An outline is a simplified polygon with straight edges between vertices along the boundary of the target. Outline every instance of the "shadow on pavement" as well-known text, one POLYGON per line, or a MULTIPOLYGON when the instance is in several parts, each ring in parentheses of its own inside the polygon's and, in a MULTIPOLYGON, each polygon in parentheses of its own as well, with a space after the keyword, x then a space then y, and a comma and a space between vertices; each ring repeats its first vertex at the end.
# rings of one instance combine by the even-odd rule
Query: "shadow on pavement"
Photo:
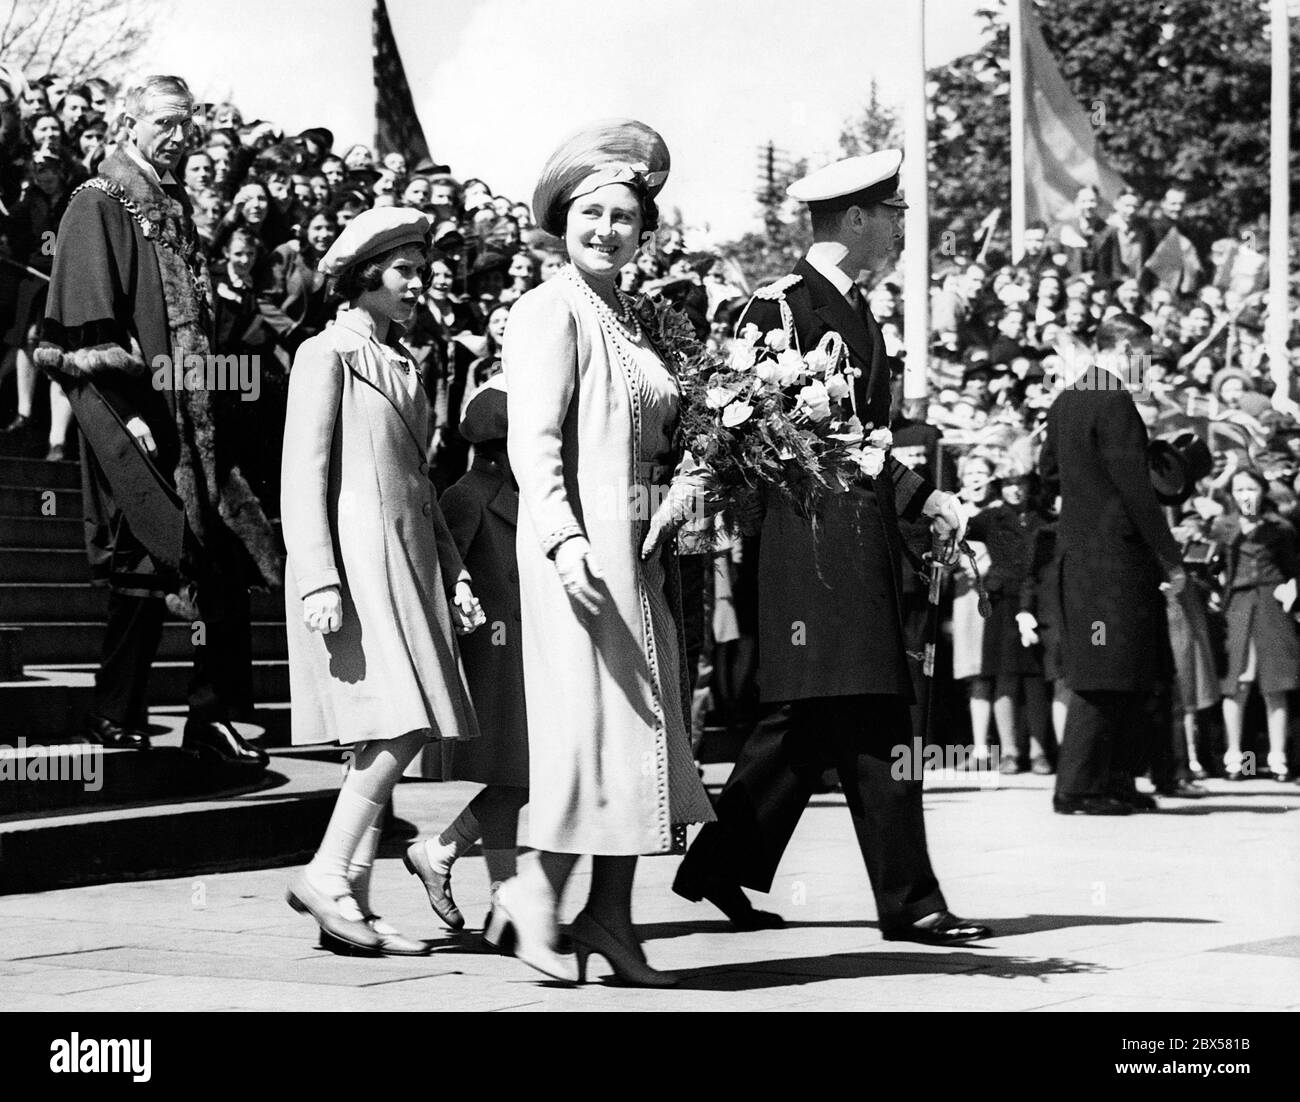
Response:
POLYGON ((1091 963, 1058 958, 992 957, 964 952, 942 953, 873 952, 833 954, 826 956, 783 958, 706 967, 681 971, 677 990, 739 991, 795 986, 835 979, 847 979, 916 974, 970 975, 1006 979, 1107 972, 1107 968, 1091 963))

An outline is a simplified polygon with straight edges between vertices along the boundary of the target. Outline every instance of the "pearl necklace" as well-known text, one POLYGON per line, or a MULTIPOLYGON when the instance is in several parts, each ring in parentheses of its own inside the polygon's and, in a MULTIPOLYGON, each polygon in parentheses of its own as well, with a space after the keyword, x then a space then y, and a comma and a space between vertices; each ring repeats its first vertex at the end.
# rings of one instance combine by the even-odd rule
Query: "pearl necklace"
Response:
POLYGON ((570 263, 565 269, 571 280, 576 283, 589 300, 595 305, 600 316, 605 320, 610 321, 632 341, 636 342, 640 340, 642 332, 641 326, 637 317, 633 300, 620 289, 615 286, 615 294, 620 304, 620 310, 616 311, 600 296, 595 292, 587 281, 578 271, 576 267, 570 263))

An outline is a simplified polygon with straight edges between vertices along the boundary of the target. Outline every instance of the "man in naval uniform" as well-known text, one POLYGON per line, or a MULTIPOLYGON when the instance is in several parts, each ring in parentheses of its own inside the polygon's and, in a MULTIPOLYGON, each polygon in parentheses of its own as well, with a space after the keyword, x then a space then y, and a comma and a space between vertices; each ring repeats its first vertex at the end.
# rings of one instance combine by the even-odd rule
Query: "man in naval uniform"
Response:
MULTIPOLYGON (((961 537, 965 523, 956 500, 890 456, 879 474, 821 508, 817 532, 774 495, 766 500, 759 544, 759 672, 762 718, 743 748, 717 804, 718 822, 706 825, 682 863, 673 890, 691 900, 709 899, 742 930, 783 925, 781 917, 754 909, 741 886, 768 893, 782 855, 824 770, 837 770, 876 901, 879 926, 885 938, 951 945, 989 936, 988 928, 951 915, 930 864, 923 820, 921 762, 912 759, 909 708, 914 696, 901 623, 902 581, 899 521, 930 517, 940 534, 961 537)), ((897 193, 902 151, 886 150, 829 165, 791 186, 788 193, 810 207, 814 243, 792 273, 756 294, 739 320, 739 329, 753 322, 762 333, 783 329, 799 352, 815 348, 829 331, 840 334, 852 373, 852 410, 868 430, 889 425, 890 372, 881 331, 856 285, 860 273, 882 271, 902 234, 903 200, 897 193)))

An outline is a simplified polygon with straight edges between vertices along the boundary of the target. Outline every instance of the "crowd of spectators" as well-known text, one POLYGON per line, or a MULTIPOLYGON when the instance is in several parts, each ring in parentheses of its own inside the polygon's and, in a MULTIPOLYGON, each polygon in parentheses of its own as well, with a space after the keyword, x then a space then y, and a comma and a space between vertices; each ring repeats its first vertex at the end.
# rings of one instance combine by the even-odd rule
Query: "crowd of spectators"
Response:
MULTIPOLYGON (((990 236, 972 243, 965 256, 935 255, 927 399, 897 404, 896 428, 927 430, 899 454, 966 496, 973 515, 997 505, 1021 519, 985 518, 980 528, 1019 531, 1031 544, 1053 516, 1031 473, 1056 379, 1087 349, 1097 324, 1117 311, 1137 315, 1153 330, 1153 352, 1136 399, 1152 435, 1190 429, 1210 444, 1214 467, 1173 521, 1186 544, 1208 538, 1210 526, 1233 506, 1229 486, 1237 470, 1258 471, 1281 518, 1293 517, 1300 488, 1300 424, 1271 400, 1279 374, 1268 361, 1259 255, 1238 240, 1207 242, 1182 221, 1187 191, 1175 184, 1144 214, 1141 197, 1127 192, 1105 213, 1092 189, 1081 190, 1069 220, 1027 227, 1022 255, 1013 262, 990 236)), ((259 357, 261 401, 241 404, 243 466, 271 515, 278 512, 279 447, 288 372, 297 346, 329 324, 338 305, 315 266, 341 228, 365 208, 401 204, 427 212, 434 226, 427 293, 406 338, 418 361, 435 416, 434 470, 441 489, 464 473, 471 449, 459 434, 460 414, 475 389, 500 370, 501 337, 512 302, 564 264, 563 244, 536 227, 528 203, 432 160, 356 144, 336 153, 334 135, 323 126, 288 134, 270 120, 245 120, 235 104, 199 104, 191 141, 174 183, 187 194, 210 263, 218 351, 259 357)), ((0 68, 0 411, 0 448, 62 459, 74 446, 67 403, 56 386, 42 387, 29 352, 38 338, 56 229, 71 192, 94 173, 121 125, 117 89, 103 80, 26 79, 0 68)), ((621 276, 625 291, 662 294, 685 310, 699 333, 721 348, 752 287, 733 261, 713 252, 688 252, 679 229, 666 228, 621 276)), ((1003 628, 994 657, 978 642, 970 666, 971 722, 977 746, 986 745, 990 707, 1000 728, 1023 726, 1008 700, 1015 696, 1033 716, 1024 754, 1002 739, 1014 767, 1049 768, 1045 663, 1022 661, 1003 628)), ((901 275, 877 272, 865 292, 891 354, 903 352, 901 275)), ((1034 568, 1034 554, 984 564, 1010 594, 1034 568)), ((730 600, 745 601, 740 549, 731 547, 717 581, 730 600)))

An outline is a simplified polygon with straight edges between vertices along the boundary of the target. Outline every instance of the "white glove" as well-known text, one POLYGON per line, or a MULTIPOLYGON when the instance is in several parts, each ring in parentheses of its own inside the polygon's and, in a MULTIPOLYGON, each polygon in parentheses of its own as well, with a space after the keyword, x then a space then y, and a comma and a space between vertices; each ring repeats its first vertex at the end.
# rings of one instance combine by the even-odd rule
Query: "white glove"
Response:
POLYGON ((1015 621, 1019 630, 1022 647, 1029 647, 1039 643, 1038 624, 1036 618, 1031 612, 1021 611, 1016 614, 1015 621))
POLYGON ((343 618, 341 594, 339 586, 330 586, 311 593, 304 598, 304 622, 309 630, 327 634, 340 630, 343 618))
POLYGON ((149 427, 141 417, 135 416, 125 423, 127 430, 149 456, 157 456, 157 448, 149 427))
POLYGON ((572 537, 564 542, 557 550, 554 561, 563 587, 570 600, 588 614, 594 616, 598 614, 605 601, 605 592, 599 583, 604 581, 587 539, 583 537, 572 537))
POLYGON ((467 581, 459 581, 455 588, 454 595, 450 603, 454 628, 458 635, 468 635, 486 622, 486 617, 479 602, 467 581))
POLYGON ((929 497, 922 509, 923 514, 934 519, 935 532, 943 539, 952 541, 954 545, 960 543, 965 537, 968 517, 961 505, 960 499, 956 495, 942 491, 934 491, 929 497))
POLYGON ((1290 613, 1294 607, 1297 597, 1297 580, 1294 578, 1274 588, 1273 596, 1280 602, 1285 612, 1290 613))

